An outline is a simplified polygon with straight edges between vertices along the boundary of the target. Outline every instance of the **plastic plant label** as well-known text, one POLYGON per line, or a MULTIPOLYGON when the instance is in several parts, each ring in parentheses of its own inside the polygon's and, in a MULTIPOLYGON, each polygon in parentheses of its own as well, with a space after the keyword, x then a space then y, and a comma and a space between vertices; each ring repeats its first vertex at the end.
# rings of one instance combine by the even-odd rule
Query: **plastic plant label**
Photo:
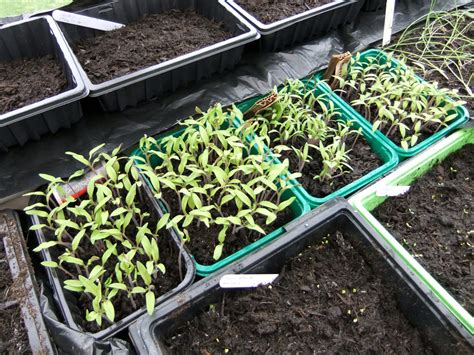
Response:
POLYGON ((383 197, 390 196, 392 197, 402 195, 408 192, 410 188, 410 186, 382 186, 376 190, 376 196, 383 197))
POLYGON ((84 27, 105 31, 110 31, 115 30, 121 28, 125 26, 124 24, 103 20, 87 16, 72 13, 59 10, 55 10, 52 14, 53 17, 56 21, 74 25, 84 27))
POLYGON ((64 202, 68 197, 72 197, 76 199, 86 193, 89 182, 96 176, 102 176, 96 180, 96 183, 103 181, 107 175, 104 163, 101 166, 92 171, 87 172, 79 178, 73 180, 66 183, 61 184, 53 190, 53 195, 56 201, 60 204, 64 202))
POLYGON ((266 285, 272 282, 277 278, 279 274, 230 274, 222 276, 219 282, 220 288, 252 288, 257 287, 261 285, 266 285))

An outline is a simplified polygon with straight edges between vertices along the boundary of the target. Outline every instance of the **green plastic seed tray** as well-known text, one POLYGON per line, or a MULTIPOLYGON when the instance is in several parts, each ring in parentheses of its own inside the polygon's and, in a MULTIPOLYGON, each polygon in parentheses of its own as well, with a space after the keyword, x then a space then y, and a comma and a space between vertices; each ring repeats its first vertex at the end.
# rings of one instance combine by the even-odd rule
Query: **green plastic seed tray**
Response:
MULTIPOLYGON (((215 272, 242 257, 256 250, 285 233, 285 226, 282 226, 236 252, 212 264, 208 265, 201 264, 193 258, 196 266, 196 274, 202 277, 205 277, 215 272)), ((282 196, 285 200, 294 196, 295 200, 290 206, 293 219, 288 223, 294 223, 295 220, 310 211, 310 207, 303 197, 299 193, 297 188, 295 187, 287 190, 282 196)), ((168 135, 179 136, 185 129, 181 128, 175 131, 158 137, 163 138, 168 135)), ((142 151, 138 148, 132 152, 131 156, 143 157, 142 151)), ((156 161, 152 161, 151 164, 155 166, 159 163, 158 158, 156 161)), ((166 211, 166 208, 161 204, 162 208, 166 211)), ((156 139, 159 143, 159 138, 156 139)))
MULTIPOLYGON (((319 206, 328 201, 338 196, 343 197, 349 196, 358 190, 378 179, 393 169, 398 163, 398 159, 397 155, 392 148, 373 133, 369 128, 362 124, 357 116, 353 115, 351 111, 345 109, 345 105, 341 104, 339 101, 333 100, 336 110, 340 112, 340 119, 347 121, 352 120, 355 129, 361 128, 363 136, 373 150, 383 162, 381 166, 349 184, 325 196, 313 196, 306 191, 297 181, 294 182, 295 188, 299 193, 308 203, 312 209, 319 206)), ((326 91, 319 84, 315 86, 313 80, 303 80, 307 88, 315 90, 316 95, 328 95, 326 91)), ((247 111, 254 103, 264 96, 260 96, 246 100, 236 106, 243 112, 247 111)), ((281 163, 279 159, 275 158, 276 163, 281 163)), ((328 96, 332 101, 332 94, 328 96)), ((315 184, 318 183, 315 179, 315 184)))
MULTIPOLYGON (((447 135, 469 120, 469 114, 467 110, 463 105, 456 108, 457 116, 450 125, 440 130, 428 138, 408 149, 404 149, 391 140, 379 130, 374 133, 379 139, 383 141, 395 151, 401 160, 414 156, 424 150, 443 137, 447 135)), ((338 102, 343 106, 345 111, 351 115, 356 117, 367 127, 372 130, 372 124, 354 109, 351 105, 334 93, 326 82, 322 81, 324 70, 315 74, 314 78, 320 83, 323 90, 331 94, 331 100, 338 102)), ((386 53, 380 50, 374 49, 370 49, 361 53, 360 58, 363 61, 370 57, 378 57, 386 61, 386 53)), ((392 68, 400 64, 400 62, 392 58, 392 68)), ((415 78, 421 82, 427 82, 420 77, 415 74, 415 78)), ((448 96, 445 100, 451 100, 448 96)), ((402 68, 406 68, 406 66, 402 66, 402 68)))
POLYGON ((392 235, 372 214, 371 211, 381 204, 388 197, 381 197, 377 195, 377 191, 393 186, 408 186, 419 177, 423 175, 441 161, 449 157, 449 155, 469 144, 474 144, 474 128, 470 128, 457 131, 448 137, 440 141, 419 155, 407 161, 398 168, 392 173, 383 179, 352 197, 349 202, 369 223, 377 232, 379 236, 389 243, 394 252, 398 254, 415 274, 426 284, 439 300, 457 319, 471 334, 474 334, 474 321, 472 315, 457 302, 446 289, 441 286, 395 238, 392 235))

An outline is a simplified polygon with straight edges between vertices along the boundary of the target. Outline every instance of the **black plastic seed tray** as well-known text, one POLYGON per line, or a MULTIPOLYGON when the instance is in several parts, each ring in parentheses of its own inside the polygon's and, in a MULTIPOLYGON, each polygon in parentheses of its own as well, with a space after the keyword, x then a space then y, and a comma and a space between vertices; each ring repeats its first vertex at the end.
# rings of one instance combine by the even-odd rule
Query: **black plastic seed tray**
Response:
MULTIPOLYGON (((104 111, 122 111, 128 106, 135 106, 140 102, 150 100, 171 91, 214 74, 235 67, 241 59, 245 44, 257 40, 260 34, 238 13, 222 0, 169 0, 165 1, 147 0, 119 0, 111 3, 93 7, 77 12, 79 14, 126 24, 137 20, 146 15, 162 13, 174 9, 191 9, 204 16, 217 22, 221 22, 235 36, 227 40, 155 65, 94 85, 83 69, 80 70, 89 88, 91 97, 97 97, 104 111)), ((79 40, 100 35, 102 32, 82 27, 65 24, 59 24, 72 47, 79 40)))
MULTIPOLYGON (((69 127, 83 116, 79 99, 88 95, 88 90, 83 81, 74 58, 59 28, 52 18, 48 16, 42 16, 5 25, 0 28, 0 61, 5 62, 22 59, 40 57, 48 55, 52 55, 60 64, 67 81, 67 89, 59 94, 0 115, 0 151, 7 151, 9 147, 25 144, 29 140, 37 140, 44 134, 57 132, 60 128, 69 127)), ((25 73, 25 79, 27 78, 29 73, 25 73)))
POLYGON ((235 273, 279 273, 288 259, 297 255, 310 244, 320 244, 322 239, 330 232, 341 231, 352 246, 358 250, 374 271, 390 284, 397 285, 393 292, 399 308, 420 332, 436 351, 443 354, 459 352, 473 346, 473 339, 436 300, 423 284, 417 282, 399 257, 391 252, 385 242, 375 237, 375 233, 352 209, 343 199, 337 198, 312 211, 289 225, 286 234, 246 257, 230 265, 221 271, 198 282, 184 292, 165 303, 152 317, 143 317, 130 328, 130 334, 138 352, 145 354, 157 354, 168 353, 161 339, 171 335, 176 328, 222 298, 222 290, 219 285, 219 281, 223 275, 235 273))
POLYGON ((227 0, 227 2, 247 19, 258 31, 262 35, 258 43, 259 50, 267 52, 281 50, 309 40, 356 19, 362 6, 362 2, 355 0, 336 0, 330 3, 304 12, 269 24, 264 24, 237 3, 239 1, 227 0))
POLYGON ((34 354, 55 354, 55 349, 52 344, 43 319, 41 313, 40 305, 36 291, 37 287, 33 277, 33 273, 30 265, 29 258, 27 258, 25 241, 21 231, 21 226, 16 212, 7 210, 0 212, 0 244, 3 244, 6 259, 1 262, 8 262, 13 281, 11 287, 16 289, 10 294, 15 294, 17 299, 14 301, 10 301, 8 305, 0 304, 2 311, 6 308, 19 306, 21 310, 21 315, 28 337, 31 352, 34 354))
MULTIPOLYGON (((54 299, 66 323, 71 329, 85 332, 79 324, 82 322, 81 313, 77 305, 77 297, 78 293, 71 292, 63 288, 63 278, 57 273, 55 268, 46 268, 48 276, 49 283, 53 290, 54 294, 54 299)), ((170 243, 174 246, 176 255, 181 255, 181 265, 183 269, 183 279, 176 287, 156 299, 155 307, 177 294, 193 283, 195 275, 195 268, 194 263, 187 251, 182 247, 179 237, 171 231, 169 231, 170 243)), ((107 328, 96 333, 86 333, 97 340, 105 340, 113 336, 127 328, 133 322, 142 315, 146 313, 146 309, 144 307, 111 325, 107 328)), ((143 184, 143 195, 149 203, 150 209, 149 213, 161 216, 162 212, 147 185, 143 184)), ((52 254, 54 250, 45 249, 41 251, 42 259, 46 261, 52 261, 52 254)), ((41 229, 35 231, 38 245, 47 240, 41 229)), ((31 216, 31 224, 36 224, 40 223, 37 216, 31 216)), ((37 202, 36 197, 31 203, 37 202)))

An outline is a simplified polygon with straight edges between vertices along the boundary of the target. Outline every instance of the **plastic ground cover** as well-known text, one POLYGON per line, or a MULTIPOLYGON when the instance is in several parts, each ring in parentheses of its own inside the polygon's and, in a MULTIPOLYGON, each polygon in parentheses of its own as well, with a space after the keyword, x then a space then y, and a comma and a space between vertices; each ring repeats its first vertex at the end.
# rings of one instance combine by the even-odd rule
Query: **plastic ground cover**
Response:
POLYGON ((458 320, 472 336, 474 333, 474 321, 473 316, 466 311, 416 260, 391 234, 370 212, 388 198, 377 196, 377 191, 381 188, 388 186, 409 186, 414 180, 423 175, 439 162, 449 157, 450 154, 460 149, 465 145, 470 144, 474 144, 474 128, 459 131, 440 141, 421 154, 409 160, 389 175, 375 184, 355 195, 349 201, 356 209, 378 233, 381 238, 387 241, 396 254, 398 254, 409 267, 430 289, 442 303, 458 320))

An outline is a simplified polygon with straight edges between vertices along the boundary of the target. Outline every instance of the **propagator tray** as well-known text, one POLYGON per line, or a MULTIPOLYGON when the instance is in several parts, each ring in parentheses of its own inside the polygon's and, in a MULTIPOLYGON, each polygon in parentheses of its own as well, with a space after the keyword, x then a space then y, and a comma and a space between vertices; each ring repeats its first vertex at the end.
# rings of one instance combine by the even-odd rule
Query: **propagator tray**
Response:
MULTIPOLYGON (((138 318, 146 312, 145 306, 111 325, 107 328, 96 333, 90 333, 83 330, 79 324, 82 316, 77 304, 77 293, 69 291, 63 288, 63 279, 57 273, 55 268, 46 267, 49 282, 54 294, 55 302, 64 318, 66 323, 71 329, 84 332, 97 340, 105 340, 126 329, 138 318)), ((186 251, 182 248, 179 239, 173 232, 168 235, 172 239, 171 243, 176 247, 175 253, 181 255, 182 266, 185 270, 183 273, 183 280, 173 289, 157 298, 155 304, 155 310, 165 301, 174 295, 178 294, 187 287, 194 281, 195 273, 195 269, 193 261, 186 251)), ((143 184, 142 190, 144 198, 148 200, 152 208, 149 213, 161 216, 161 210, 147 185, 143 184)), ((41 254, 43 261, 53 261, 52 256, 53 251, 46 249, 42 249, 41 254)), ((41 228, 35 231, 38 244, 47 241, 41 228)), ((39 217, 32 215, 30 219, 31 224, 40 224, 39 217)), ((35 203, 36 199, 31 202, 35 203)))
MULTIPOLYGON (((283 234, 286 226, 278 228, 254 242, 248 245, 234 253, 212 264, 208 265, 202 264, 195 260, 191 252, 191 257, 193 258, 196 268, 196 274, 202 277, 206 277, 231 263, 261 247, 267 243, 283 234)), ((294 186, 283 193, 283 199, 295 197, 295 201, 289 206, 293 218, 295 219, 307 213, 310 209, 309 205, 300 194, 298 190, 294 186)), ((158 142, 167 135, 179 136, 185 129, 181 128, 175 131, 163 134, 158 136, 157 140, 158 142)), ((131 156, 144 157, 142 152, 139 148, 132 152, 131 156)), ((158 200, 159 203, 164 213, 168 212, 166 206, 158 200)), ((159 164, 159 161, 152 159, 152 164, 159 164)), ((149 180, 145 176, 145 180, 150 184, 149 180)))
MULTIPOLYGON (((6 151, 11 147, 17 145, 23 145, 30 140, 37 140, 44 134, 57 132, 60 128, 69 127, 83 116, 79 99, 88 95, 88 90, 84 83, 77 67, 77 63, 57 25, 50 16, 42 16, 8 24, 0 28, 0 61, 7 62, 22 59, 41 57, 51 54, 60 64, 67 81, 67 89, 59 94, 0 115, 0 151, 6 151)), ((26 79, 29 73, 24 73, 26 79)))
POLYGON ((472 338, 474 334, 474 319, 446 289, 441 286, 438 282, 392 235, 373 215, 371 212, 388 198, 377 196, 377 191, 393 186, 408 186, 418 178, 426 173, 435 165, 466 145, 474 143, 474 128, 461 130, 442 140, 419 155, 407 161, 389 175, 375 184, 357 194, 348 201, 358 211, 377 232, 376 237, 387 242, 391 249, 408 267, 419 281, 425 284, 436 299, 452 316, 454 325, 463 328, 463 333, 468 332, 472 338))
POLYGON ((259 49, 263 51, 277 51, 301 43, 310 39, 321 35, 343 24, 354 21, 359 13, 362 3, 356 0, 337 0, 330 3, 278 21, 268 24, 263 23, 241 6, 234 0, 226 0, 229 4, 246 18, 258 31, 262 35, 259 44, 259 49))
POLYGON ((33 354, 55 354, 55 349, 52 344, 43 319, 41 314, 41 310, 37 292, 37 286, 33 274, 29 259, 27 256, 25 241, 21 229, 20 221, 16 212, 5 210, 0 213, 0 243, 3 243, 6 256, 6 262, 8 262, 13 281, 12 285, 18 288, 12 294, 20 295, 12 305, 17 305, 22 309, 20 313, 27 333, 30 349, 33 354))
POLYGON ((296 256, 308 246, 314 244, 320 244, 322 239, 329 233, 340 230, 344 235, 372 266, 374 271, 386 281, 397 286, 393 295, 397 302, 399 308, 433 348, 441 354, 456 352, 458 346, 464 349, 468 346, 463 338, 459 336, 458 330, 451 319, 452 315, 444 310, 422 282, 416 279, 397 254, 393 253, 387 243, 374 236, 374 231, 351 208, 343 199, 337 198, 303 216, 286 227, 286 233, 279 238, 209 277, 198 282, 184 292, 169 300, 151 317, 142 317, 130 329, 130 335, 138 352, 145 354, 164 354, 168 353, 161 339, 172 334, 175 329, 221 299, 223 291, 219 285, 220 278, 226 274, 244 273, 278 273, 289 258, 296 256))
MULTIPOLYGON (((391 147, 379 138, 359 120, 359 118, 353 115, 344 108, 339 101, 332 100, 336 111, 340 113, 339 118, 345 122, 352 121, 354 129, 362 129, 362 134, 364 138, 370 146, 373 152, 375 152, 382 162, 382 165, 358 179, 352 182, 326 196, 318 197, 312 195, 295 180, 294 185, 295 190, 306 200, 311 208, 315 208, 336 197, 347 197, 391 171, 399 162, 398 157, 391 147)), ((321 83, 315 85, 314 81, 309 79, 304 79, 303 82, 308 89, 313 89, 317 96, 325 96, 332 99, 331 95, 321 88, 321 83)), ((256 101, 260 100, 264 96, 259 96, 246 100, 236 106, 243 112, 245 112, 254 105, 256 101)), ((275 157, 276 163, 281 164, 281 161, 275 157)))
MULTIPOLYGON (((241 58, 245 44, 258 39, 259 35, 253 27, 223 0, 169 0, 165 1, 147 0, 119 0, 82 10, 76 13, 83 15, 126 24, 137 20, 146 15, 162 13, 174 9, 192 9, 204 16, 217 22, 222 22, 228 31, 235 36, 224 41, 155 65, 97 84, 93 83, 81 66, 81 73, 89 89, 91 97, 97 97, 104 111, 122 111, 128 106, 135 106, 140 102, 150 100, 187 84, 236 66, 241 58)), ((102 32, 88 28, 64 24, 59 24, 71 46, 83 39, 100 35, 102 32)))
MULTIPOLYGON (((463 105, 456 108, 457 116, 452 123, 437 132, 425 140, 406 150, 396 144, 380 131, 378 130, 374 133, 378 138, 392 148, 398 155, 401 161, 405 159, 416 155, 443 137, 447 135, 469 120, 469 114, 467 110, 463 105)), ((322 81, 323 73, 323 70, 315 75, 315 78, 321 82, 322 89, 331 94, 331 101, 339 102, 342 109, 353 117, 357 117, 365 126, 372 130, 372 124, 358 112, 348 103, 333 92, 327 83, 322 81)), ((377 57, 386 60, 386 53, 377 49, 370 49, 361 53, 360 60, 363 61, 369 57, 377 57)), ((400 64, 400 62, 393 58, 392 59, 392 68, 400 64)), ((414 75, 419 82, 427 82, 418 76, 414 75)), ((448 96, 445 100, 451 100, 448 96)))

